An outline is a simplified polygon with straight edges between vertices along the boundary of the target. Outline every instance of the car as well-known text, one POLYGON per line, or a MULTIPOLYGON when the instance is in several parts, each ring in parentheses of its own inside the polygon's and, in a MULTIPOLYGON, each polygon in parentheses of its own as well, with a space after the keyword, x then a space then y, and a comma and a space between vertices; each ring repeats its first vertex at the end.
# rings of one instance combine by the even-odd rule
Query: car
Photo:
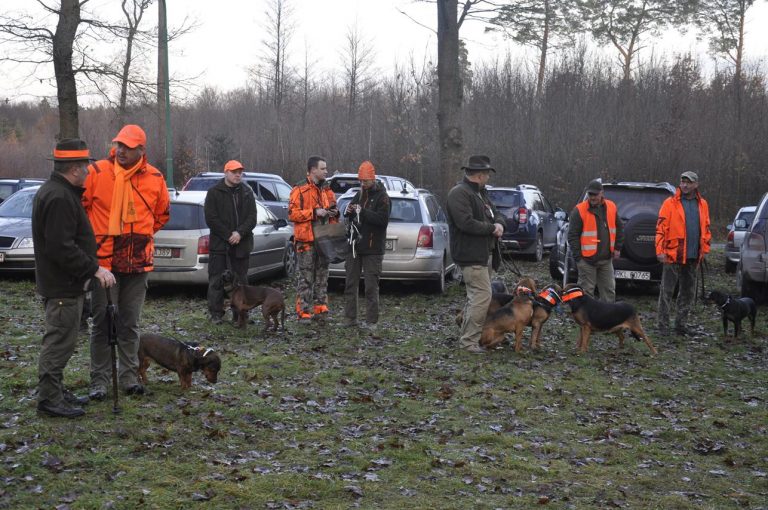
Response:
MULTIPOLYGON (((655 244, 656 226, 660 207, 664 201, 675 194, 675 187, 667 182, 619 182, 607 183, 603 182, 605 197, 616 203, 619 215, 624 224, 624 243, 619 258, 613 261, 615 280, 642 282, 660 282, 662 273, 662 264, 656 259, 655 244)), ((567 221, 557 234, 557 243, 550 253, 549 266, 550 274, 554 279, 566 281, 564 275, 567 261, 567 282, 577 282, 578 272, 567 242, 568 232, 567 221)), ((586 199, 586 191, 582 196, 582 201, 586 199)))
MULTIPOLYGON (((256 198, 269 208, 277 218, 288 219, 288 206, 289 198, 292 187, 279 175, 269 173, 249 172, 243 172, 242 179, 250 185, 254 192, 256 198)), ((223 177, 223 172, 204 172, 188 179, 181 191, 206 191, 223 177)))
MULTIPOLYGON (((451 260, 449 232, 446 215, 434 194, 423 189, 397 191, 387 190, 391 203, 390 221, 387 229, 381 279, 385 280, 416 281, 426 282, 430 290, 437 293, 444 293, 446 289, 446 276, 459 280, 461 276, 460 268, 451 260)), ((345 279, 345 262, 329 265, 329 279, 345 279)), ((351 189, 338 199, 338 206, 342 216, 358 189, 351 189)))
MULTIPOLYGON (((154 284, 177 284, 208 285, 209 238, 210 232, 205 220, 204 203, 207 192, 199 191, 183 191, 171 197, 169 222, 154 236, 154 271, 149 274, 149 283, 154 284)), ((293 228, 284 218, 277 218, 262 202, 256 201, 257 223, 253 230, 254 236, 254 248, 250 255, 248 278, 252 280, 274 274, 293 275, 297 264, 293 241, 293 228)))
POLYGON ((750 297, 758 301, 764 300, 768 295, 768 193, 764 193, 757 208, 751 225, 745 235, 741 247, 740 259, 737 265, 736 276, 736 286, 742 297, 750 297))
POLYGON ((739 209, 734 219, 733 223, 727 226, 729 231, 727 237, 725 247, 725 269, 726 273, 735 273, 740 256, 741 245, 747 231, 753 220, 756 210, 756 206, 747 206, 739 209))
POLYGON ((44 183, 45 179, 29 178, 20 178, 16 179, 6 178, 2 178, 0 181, 0 203, 1 203, 10 196, 20 190, 26 188, 40 185, 44 183))
MULTIPOLYGON (((343 195, 351 189, 360 187, 360 182, 356 173, 341 173, 337 172, 326 179, 331 189, 338 198, 343 195)), ((389 175, 376 175, 376 180, 382 183, 387 190, 400 191, 412 191, 417 188, 409 181, 403 178, 389 175)))
POLYGON ((536 261, 541 261, 545 250, 550 249, 555 245, 558 231, 567 219, 567 214, 561 209, 553 207, 537 186, 522 184, 514 187, 507 187, 487 186, 486 190, 489 198, 498 210, 506 219, 506 224, 504 232, 501 238, 501 248, 504 253, 510 253, 527 255, 536 261))
POLYGON ((32 235, 32 220, 31 220, 34 197, 40 186, 25 187, 10 196, 0 204, 0 272, 34 272, 35 268, 34 246, 32 235))

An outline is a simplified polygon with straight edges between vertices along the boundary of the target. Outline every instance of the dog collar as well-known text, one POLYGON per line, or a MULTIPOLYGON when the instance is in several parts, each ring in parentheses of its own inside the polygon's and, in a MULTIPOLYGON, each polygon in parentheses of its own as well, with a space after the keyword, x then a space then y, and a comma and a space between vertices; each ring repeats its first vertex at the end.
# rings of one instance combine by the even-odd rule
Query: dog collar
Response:
POLYGON ((562 298, 562 302, 567 302, 574 299, 585 296, 581 288, 573 288, 564 293, 562 298))
POLYGON ((208 354, 214 350, 210 348, 207 348, 203 354, 202 358, 203 357, 204 357, 208 354))
POLYGON ((516 289, 516 293, 518 296, 526 294, 532 294, 533 292, 531 289, 525 286, 518 286, 516 289))
POLYGON ((720 307, 723 309, 729 304, 731 300, 731 296, 729 295, 726 300, 725 303, 720 307))

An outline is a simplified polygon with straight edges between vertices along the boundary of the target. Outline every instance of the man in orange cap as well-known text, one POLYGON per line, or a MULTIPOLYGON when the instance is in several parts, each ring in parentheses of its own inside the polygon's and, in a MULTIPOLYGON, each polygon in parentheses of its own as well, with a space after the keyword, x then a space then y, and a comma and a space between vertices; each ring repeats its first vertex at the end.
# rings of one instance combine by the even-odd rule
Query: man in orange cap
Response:
POLYGON ((93 231, 80 202, 84 182, 88 174, 89 152, 85 143, 78 139, 64 139, 57 144, 53 154, 54 170, 49 180, 40 187, 33 200, 32 222, 37 290, 43 297, 45 313, 45 333, 42 340, 38 369, 38 412, 49 416, 73 418, 85 414, 81 406, 88 402, 87 397, 78 397, 63 388, 63 372, 76 347, 80 317, 86 291, 91 287, 91 282, 96 281, 103 287, 113 286, 115 277, 107 270, 98 265, 96 255, 96 242, 93 231))
MULTIPOLYGON (((142 128, 136 125, 125 125, 113 140, 114 145, 107 159, 98 161, 93 165, 86 181, 82 202, 96 236, 99 264, 113 273, 117 280, 116 288, 111 293, 111 299, 119 307, 119 322, 117 326, 117 348, 119 364, 118 378, 121 386, 128 394, 143 394, 144 389, 138 380, 139 321, 145 298, 148 273, 153 270, 154 234, 168 221, 170 199, 163 174, 148 163, 145 155, 146 135, 142 128)), ((91 351, 91 369, 90 398, 97 400, 106 398, 111 372, 111 361, 106 318, 107 293, 97 290, 92 293, 93 325, 90 343, 91 351)))
POLYGON ((336 204, 335 196, 325 181, 327 173, 327 164, 324 158, 314 155, 308 159, 306 180, 299 183, 292 189, 289 199, 289 220, 294 223, 294 237, 298 261, 296 310, 299 321, 306 322, 313 318, 324 319, 328 312, 327 299, 328 269, 329 263, 317 250, 314 244, 313 224, 337 223, 339 214, 336 204))
MULTIPOLYGON (((243 165, 239 161, 231 160, 224 165, 224 177, 207 191, 204 208, 206 222, 210 229, 210 254, 208 267, 209 281, 207 298, 211 322, 221 323, 223 315, 224 290, 220 281, 220 276, 228 267, 243 284, 247 284, 247 273, 249 257, 253 247, 254 240, 252 231, 257 222, 257 216, 254 193, 248 184, 242 184, 243 165)), ((237 312, 232 308, 234 322, 238 320, 237 312)))
POLYGON ((375 331, 379 316, 379 282, 385 248, 386 234, 391 208, 391 203, 388 195, 382 184, 376 181, 375 169, 371 161, 365 161, 359 166, 358 176, 362 189, 354 196, 344 214, 348 219, 353 236, 353 247, 346 259, 345 308, 345 326, 357 326, 358 293, 361 270, 364 274, 366 306, 366 327, 375 331))

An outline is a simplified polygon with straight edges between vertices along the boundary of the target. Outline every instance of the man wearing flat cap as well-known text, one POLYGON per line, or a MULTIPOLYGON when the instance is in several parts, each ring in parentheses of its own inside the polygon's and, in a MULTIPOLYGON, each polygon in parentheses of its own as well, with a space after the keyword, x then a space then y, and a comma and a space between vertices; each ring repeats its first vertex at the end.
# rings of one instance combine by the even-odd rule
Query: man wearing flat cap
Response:
POLYGON ((658 330, 661 335, 668 335, 670 331, 670 310, 675 286, 679 284, 675 330, 678 335, 690 335, 694 333, 686 323, 692 306, 696 283, 696 271, 705 256, 710 250, 711 236, 708 204, 698 191, 699 179, 697 174, 691 170, 681 173, 680 183, 675 195, 665 200, 660 209, 657 223, 655 244, 657 258, 663 265, 658 307, 658 330))
POLYGON ((49 416, 73 418, 85 414, 81 406, 89 402, 86 397, 78 397, 63 388, 63 372, 75 349, 85 294, 94 278, 104 287, 111 287, 116 281, 111 272, 99 266, 96 256, 96 242, 92 228, 81 204, 84 183, 88 174, 89 152, 85 142, 78 139, 64 139, 57 144, 53 154, 54 170, 50 177, 35 194, 32 213, 32 225, 35 261, 35 274, 38 293, 43 296, 45 312, 45 327, 38 367, 38 412, 49 416))
POLYGON ((488 198, 485 188, 494 169, 486 155, 474 155, 469 157, 468 164, 461 169, 466 173, 463 180, 450 190, 447 200, 447 211, 450 234, 451 254, 454 262, 460 266, 467 294, 467 302, 464 309, 460 338, 460 347, 472 353, 482 353, 486 352, 479 342, 491 297, 492 252, 497 248, 499 238, 503 235, 505 220, 488 198))
POLYGON ((587 184, 587 199, 579 203, 571 212, 569 218, 568 243, 578 268, 578 283, 589 295, 593 295, 597 287, 600 300, 611 303, 615 302, 615 281, 613 260, 619 258, 623 240, 623 223, 618 213, 616 204, 612 200, 605 199, 603 186, 600 180, 595 179, 587 184))
MULTIPOLYGON (((86 189, 82 201, 96 236, 99 264, 115 274, 117 284, 110 297, 119 310, 117 329, 118 377, 121 388, 129 394, 143 394, 144 390, 138 379, 139 322, 146 292, 148 273, 153 270, 154 235, 169 219, 170 199, 163 174, 147 162, 145 150, 147 140, 144 130, 137 125, 125 125, 114 139, 108 158, 95 162, 84 185, 86 189)), ((110 380, 111 360, 108 339, 106 308, 108 300, 107 292, 92 292, 93 324, 91 339, 91 369, 90 398, 97 400, 105 399, 110 380)))

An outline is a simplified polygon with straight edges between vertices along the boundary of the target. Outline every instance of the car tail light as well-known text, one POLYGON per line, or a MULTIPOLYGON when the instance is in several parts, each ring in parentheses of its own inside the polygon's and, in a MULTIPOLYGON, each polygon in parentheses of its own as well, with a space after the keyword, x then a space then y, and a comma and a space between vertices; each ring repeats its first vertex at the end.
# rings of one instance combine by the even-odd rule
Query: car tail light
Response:
POLYGON ((520 224, 526 224, 528 220, 528 210, 524 207, 520 207, 518 210, 518 220, 520 224))
POLYGON ((432 226, 425 225, 420 227, 417 238, 417 248, 432 248, 433 246, 434 230, 432 226))
POLYGON ((198 240, 198 244, 197 255, 205 255, 209 254, 209 235, 204 235, 206 236, 201 236, 198 240))
POLYGON ((732 244, 733 244, 734 240, 734 231, 732 230, 730 231, 729 232, 727 238, 727 243, 732 244))

